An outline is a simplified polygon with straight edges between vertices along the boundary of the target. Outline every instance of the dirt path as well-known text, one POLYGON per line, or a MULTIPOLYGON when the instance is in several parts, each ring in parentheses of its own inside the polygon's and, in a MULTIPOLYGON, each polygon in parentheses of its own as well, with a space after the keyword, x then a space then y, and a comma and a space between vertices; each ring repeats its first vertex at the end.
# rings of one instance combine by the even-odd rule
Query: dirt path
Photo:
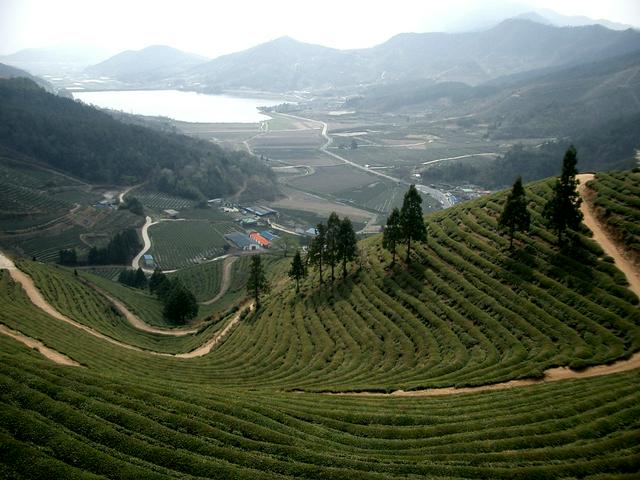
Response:
POLYGON ((585 196, 585 190, 588 188, 586 183, 594 178, 594 174, 581 174, 576 177, 581 181, 578 189, 583 200, 581 208, 584 217, 583 222, 593 233, 593 239, 600 245, 607 255, 613 258, 617 267, 624 273, 629 283, 629 288, 640 298, 640 273, 631 262, 626 259, 623 253, 613 241, 609 238, 599 222, 585 196))
POLYGON ((42 355, 48 359, 58 364, 69 366, 73 366, 80 367, 80 364, 63 354, 46 346, 41 342, 25 335, 2 324, 0 324, 0 334, 10 337, 22 343, 28 347, 37 350, 42 355))
MULTIPOLYGON (((397 390, 389 394, 382 394, 366 392, 354 392, 340 393, 336 395, 379 396, 415 397, 439 396, 490 391, 533 385, 569 379, 580 379, 623 372, 640 368, 640 352, 636 352, 630 359, 621 360, 609 365, 602 365, 591 367, 578 371, 565 367, 559 367, 546 370, 542 379, 529 379, 517 380, 482 386, 461 388, 449 387, 410 391, 397 390)), ((587 183, 594 178, 594 174, 585 174, 576 176, 580 183, 578 190, 583 200, 581 210, 584 216, 583 221, 593 233, 593 239, 601 246, 605 253, 613 258, 617 267, 625 274, 629 283, 629 288, 640 297, 640 276, 638 272, 606 234, 587 201, 585 194, 587 183)))
POLYGON ((80 323, 64 315, 47 302, 35 285, 30 277, 20 270, 16 268, 14 263, 0 251, 0 268, 7 269, 15 282, 20 284, 25 291, 31 302, 37 307, 55 319, 62 321, 91 335, 114 345, 134 351, 156 356, 182 358, 193 358, 205 355, 224 337, 229 330, 239 322, 242 312, 247 308, 252 308, 252 304, 248 304, 239 309, 237 313, 232 317, 222 331, 206 342, 201 346, 190 352, 179 354, 162 353, 148 350, 116 340, 90 327, 80 323))
POLYGON ((232 266, 238 258, 237 256, 231 256, 224 259, 224 263, 220 289, 217 295, 211 299, 200 303, 202 305, 210 305, 216 302, 225 295, 229 288, 230 287, 232 266))
POLYGON ((450 387, 427 389, 411 391, 397 390, 391 393, 357 392, 331 393, 330 395, 348 396, 395 397, 429 397, 476 393, 536 385, 570 379, 582 379, 624 372, 640 368, 640 351, 629 359, 619 361, 609 365, 602 365, 591 367, 578 371, 573 370, 567 367, 559 367, 546 370, 543 379, 527 379, 517 380, 473 387, 464 387, 460 388, 450 387))
POLYGON ((124 198, 128 193, 137 188, 144 184, 143 183, 139 183, 139 184, 128 187, 120 193, 118 198, 119 202, 119 204, 123 204, 124 202, 124 198))
POLYGON ((246 304, 238 310, 238 311, 221 331, 216 334, 212 339, 190 352, 174 355, 178 358, 193 358, 203 356, 209 353, 229 332, 240 321, 242 313, 248 308, 251 312, 256 302, 252 301, 250 303, 246 304))
POLYGON ((198 328, 188 327, 171 329, 167 328, 161 328, 152 326, 145 322, 139 317, 132 312, 121 302, 96 285, 88 281, 84 280, 84 283, 105 298, 118 309, 118 310, 135 329, 151 333, 169 336, 184 336, 198 332, 198 328))

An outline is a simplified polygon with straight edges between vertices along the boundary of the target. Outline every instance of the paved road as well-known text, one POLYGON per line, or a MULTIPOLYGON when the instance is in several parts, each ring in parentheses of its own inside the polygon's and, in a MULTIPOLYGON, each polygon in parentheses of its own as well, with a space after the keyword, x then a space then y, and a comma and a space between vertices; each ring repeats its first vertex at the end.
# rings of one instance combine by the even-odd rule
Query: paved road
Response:
MULTIPOLYGON (((371 169, 358 164, 328 150, 329 146, 333 143, 333 139, 327 134, 328 126, 326 122, 288 114, 282 114, 282 115, 309 122, 318 124, 322 126, 321 134, 325 140, 325 144, 320 147, 320 151, 353 167, 378 176, 399 184, 410 185, 411 183, 376 170, 371 169)), ((453 205, 453 201, 451 195, 431 187, 423 185, 416 185, 416 188, 422 193, 432 196, 441 204, 443 208, 447 208, 453 205)))

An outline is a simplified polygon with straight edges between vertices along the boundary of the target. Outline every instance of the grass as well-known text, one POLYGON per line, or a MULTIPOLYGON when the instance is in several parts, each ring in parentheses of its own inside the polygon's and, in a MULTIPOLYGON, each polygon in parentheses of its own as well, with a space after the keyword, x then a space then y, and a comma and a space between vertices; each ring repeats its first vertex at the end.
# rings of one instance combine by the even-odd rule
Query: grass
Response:
MULTIPOLYGON (((0 434, 2 443, 0 471, 4 477, 121 478, 536 478, 632 479, 640 467, 640 372, 635 372, 500 391, 432 398, 354 397, 323 395, 321 391, 388 390, 489 383, 540 375, 544 369, 559 365, 585 366, 610 362, 640 350, 640 315, 637 298, 624 286, 624 280, 588 237, 579 234, 579 246, 570 256, 556 249, 553 235, 541 224, 540 209, 550 192, 548 181, 527 187, 534 222, 529 236, 517 235, 515 253, 508 253, 508 241, 495 227, 505 194, 493 195, 428 216, 429 240, 414 251, 411 268, 388 269, 390 257, 375 236, 360 243, 366 254, 361 267, 352 264, 348 278, 320 288, 316 273, 305 281, 299 296, 285 276, 291 259, 264 256, 273 287, 260 312, 247 316, 211 354, 192 360, 159 357, 111 345, 38 311, 5 273, 0 280, 0 322, 37 339, 86 366, 82 369, 57 366, 8 338, 0 337, 0 434)), ((148 341, 105 313, 102 300, 63 270, 25 261, 24 265, 51 303, 75 319, 130 342, 148 341)), ((161 339, 155 348, 170 351, 201 343, 222 320, 206 331, 186 339, 161 339)), ((249 256, 235 262, 231 292, 242 293, 249 256)), ((210 274, 203 265, 187 271, 194 285, 210 274)))

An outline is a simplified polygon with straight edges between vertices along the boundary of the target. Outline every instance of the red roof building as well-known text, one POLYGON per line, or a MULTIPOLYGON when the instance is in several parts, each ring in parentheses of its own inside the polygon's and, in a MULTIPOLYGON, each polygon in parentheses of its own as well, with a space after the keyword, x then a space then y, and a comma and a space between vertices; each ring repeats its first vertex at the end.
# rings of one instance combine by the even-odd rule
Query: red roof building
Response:
POLYGON ((270 246, 271 242, 257 232, 254 231, 249 234, 249 237, 261 245, 262 247, 267 248, 270 246))

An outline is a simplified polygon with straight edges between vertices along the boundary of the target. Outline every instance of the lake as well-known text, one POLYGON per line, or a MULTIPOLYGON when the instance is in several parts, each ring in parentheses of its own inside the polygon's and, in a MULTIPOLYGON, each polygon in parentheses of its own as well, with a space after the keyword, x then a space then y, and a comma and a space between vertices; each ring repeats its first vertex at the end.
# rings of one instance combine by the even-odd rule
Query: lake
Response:
POLYGON ((284 99, 264 99, 237 97, 225 95, 211 95, 173 90, 148 90, 146 91, 73 91, 73 97, 86 103, 99 107, 122 111, 128 113, 152 116, 163 116, 186 122, 219 123, 253 123, 269 119, 269 117, 260 113, 256 108, 262 106, 271 106, 283 103, 284 99))

